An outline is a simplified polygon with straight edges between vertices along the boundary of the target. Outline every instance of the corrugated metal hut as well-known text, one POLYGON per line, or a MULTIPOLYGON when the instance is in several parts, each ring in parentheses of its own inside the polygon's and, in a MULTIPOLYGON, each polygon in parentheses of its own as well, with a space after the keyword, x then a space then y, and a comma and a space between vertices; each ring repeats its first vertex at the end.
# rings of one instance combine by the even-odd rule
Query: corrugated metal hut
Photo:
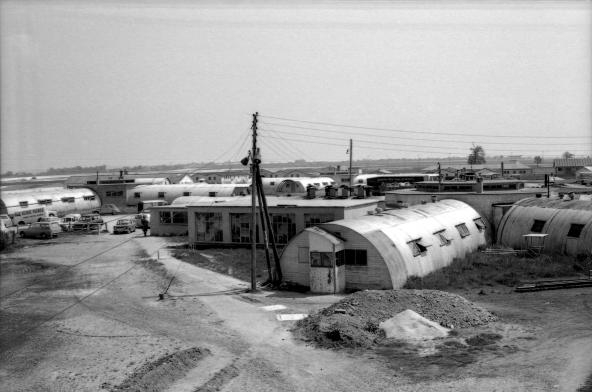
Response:
POLYGON ((70 189, 59 187, 49 187, 47 188, 33 188, 21 190, 7 191, 2 191, 2 198, 0 201, 0 213, 9 215, 15 224, 31 223, 37 221, 39 217, 46 215, 48 211, 55 211, 59 217, 71 213, 85 213, 99 211, 101 204, 101 200, 97 194, 92 190, 87 188, 78 188, 70 189))
POLYGON ((338 292, 344 289, 389 289, 402 287, 409 276, 422 276, 450 264, 454 258, 462 257, 486 244, 486 224, 477 212, 467 204, 456 200, 443 200, 406 209, 378 211, 370 215, 320 224, 315 228, 308 228, 291 240, 280 258, 284 281, 310 287, 313 292, 338 292))
POLYGON ((534 233, 547 234, 544 241, 543 253, 561 253, 569 255, 588 254, 592 251, 592 200, 572 200, 537 198, 528 198, 519 201, 503 216, 498 229, 498 241, 501 245, 519 249, 525 248, 526 244, 523 235, 534 233))
POLYGON ((245 195, 250 194, 250 185, 246 184, 219 184, 194 183, 190 184, 180 184, 150 185, 138 186, 133 188, 128 192, 127 201, 128 206, 137 205, 139 201, 160 199, 166 201, 170 204, 176 199, 183 196, 198 196, 221 197, 245 195))
POLYGON ((299 195, 306 194, 308 186, 314 186, 317 191, 325 190, 323 189, 329 185, 335 185, 335 180, 329 177, 316 177, 306 178, 302 177, 300 178, 291 178, 283 180, 277 187, 276 191, 278 195, 283 195, 287 194, 294 195, 299 195))

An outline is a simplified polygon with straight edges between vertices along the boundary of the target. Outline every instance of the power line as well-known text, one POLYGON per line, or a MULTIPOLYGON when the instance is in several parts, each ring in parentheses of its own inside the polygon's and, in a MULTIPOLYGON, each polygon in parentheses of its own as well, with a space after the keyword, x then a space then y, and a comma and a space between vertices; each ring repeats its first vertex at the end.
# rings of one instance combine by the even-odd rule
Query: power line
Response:
MULTIPOLYGON (((440 135, 463 136, 493 137, 497 138, 501 137, 514 138, 533 138, 533 135, 503 135, 499 134, 491 135, 491 133, 487 134, 454 133, 450 132, 419 131, 414 131, 398 129, 363 126, 346 124, 322 122, 302 120, 272 116, 265 116, 261 115, 261 117, 285 121, 290 121, 300 123, 324 125, 328 126, 358 129, 384 131, 417 134, 431 134, 440 135)), ((536 136, 537 139, 581 139, 586 137, 578 136, 536 136)))
MULTIPOLYGON (((440 153, 445 155, 450 153, 449 149, 444 151, 437 151, 415 150, 401 149, 389 148, 385 148, 377 146, 361 146, 356 142, 358 149, 368 149, 388 151, 393 151, 405 153, 424 153, 429 154, 440 153)), ((345 144, 330 143, 328 142, 314 141, 315 144, 326 145, 331 146, 346 147, 345 144)), ((313 141, 309 140, 289 138, 283 138, 283 140, 287 140, 302 143, 310 144, 313 141)), ((545 152, 548 154, 553 153, 553 151, 557 151, 558 154, 561 154, 560 150, 546 150, 545 152)), ((280 139, 279 137, 275 136, 267 135, 268 138, 280 139)), ((531 152, 514 150, 511 152, 518 152, 529 153, 531 152)), ((501 150, 501 152, 509 152, 511 151, 505 150, 501 150)), ((579 152, 582 150, 578 150, 573 152, 579 152)), ((386 143, 381 143, 378 145, 382 145, 386 143)), ((588 150, 583 150, 584 152, 588 150)))
MULTIPOLYGON (((355 135, 360 136, 359 132, 340 130, 332 130, 317 128, 299 126, 269 122, 264 122, 263 120, 262 124, 267 125, 285 127, 297 129, 317 131, 318 132, 355 135)), ((546 146, 550 143, 522 142, 505 142, 483 141, 478 141, 472 140, 472 143, 489 145, 493 144, 506 145, 537 145, 546 146)), ((405 140, 431 141, 434 142, 457 142, 449 139, 417 138, 410 138, 406 136, 405 140)), ((386 139, 396 139, 403 138, 396 136, 388 135, 368 134, 365 133, 364 136, 369 136, 386 139)), ((277 132, 288 133, 287 131, 274 130, 277 132)), ((554 142, 553 145, 557 145, 558 143, 554 142)), ((496 136, 488 136, 492 138, 496 136)), ((559 143, 560 144, 566 144, 564 143, 559 143)))
MULTIPOLYGON (((419 145, 399 143, 391 143, 379 141, 373 141, 356 139, 356 144, 363 143, 380 146, 385 145, 389 145, 399 147, 414 147, 435 149, 442 150, 445 148, 447 150, 455 150, 461 152, 465 152, 471 148, 455 147, 450 147, 425 145, 419 145)), ((350 139, 325 136, 310 135, 299 133, 292 132, 291 135, 297 136, 301 136, 316 139, 322 139, 336 141, 346 141, 350 139)), ((488 151, 493 152, 522 152, 526 150, 502 149, 488 149, 488 151)), ((262 131, 271 132, 275 134, 276 132, 283 133, 289 133, 287 132, 279 131, 271 129, 261 129, 262 131)), ((572 150, 573 151, 583 151, 581 150, 572 150)))

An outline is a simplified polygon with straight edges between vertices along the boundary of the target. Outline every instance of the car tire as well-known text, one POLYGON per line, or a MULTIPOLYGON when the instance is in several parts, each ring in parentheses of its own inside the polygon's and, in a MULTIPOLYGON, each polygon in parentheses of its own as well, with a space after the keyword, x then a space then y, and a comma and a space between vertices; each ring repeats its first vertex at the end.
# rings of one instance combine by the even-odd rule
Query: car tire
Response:
POLYGON ((43 233, 40 235, 42 239, 47 239, 48 237, 49 236, 45 233, 43 233))
POLYGON ((19 234, 21 238, 25 238, 25 233, 26 232, 22 231, 20 232, 19 233, 19 234))

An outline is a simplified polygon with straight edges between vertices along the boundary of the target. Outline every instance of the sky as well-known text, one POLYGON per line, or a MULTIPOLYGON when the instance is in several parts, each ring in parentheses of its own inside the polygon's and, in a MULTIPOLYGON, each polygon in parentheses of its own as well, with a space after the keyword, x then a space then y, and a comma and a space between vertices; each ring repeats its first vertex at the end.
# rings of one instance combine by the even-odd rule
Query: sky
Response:
POLYGON ((114 167, 202 162, 237 162, 250 150, 253 113, 258 112, 257 131, 263 162, 348 160, 349 139, 353 144, 353 159, 466 157, 473 145, 481 145, 487 155, 559 157, 565 150, 582 157, 592 155, 592 1, 457 2, 415 1, 216 1, 194 2, 185 0, 153 1, 12 1, 0 0, 1 172, 41 170, 60 167, 105 165, 114 167))

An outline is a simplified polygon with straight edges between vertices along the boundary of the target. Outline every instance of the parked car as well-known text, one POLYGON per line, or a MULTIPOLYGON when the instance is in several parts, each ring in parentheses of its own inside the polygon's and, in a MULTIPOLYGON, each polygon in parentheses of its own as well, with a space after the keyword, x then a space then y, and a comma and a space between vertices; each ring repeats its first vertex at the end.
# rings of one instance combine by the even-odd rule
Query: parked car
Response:
POLYGON ((60 219, 56 216, 44 216, 46 217, 41 217, 36 221, 41 222, 58 222, 58 224, 60 223, 60 219))
POLYGON ((50 222, 36 222, 32 223, 29 227, 21 229, 19 233, 21 237, 38 238, 49 239, 47 238, 57 237, 59 232, 61 232, 61 229, 57 221, 52 221, 50 222))
POLYGON ((80 220, 81 216, 81 214, 69 214, 65 216, 60 220, 60 227, 61 227, 63 231, 72 231, 72 225, 76 222, 80 220))
POLYGON ((142 220, 144 216, 149 223, 150 219, 150 214, 144 213, 140 213, 142 214, 136 214, 134 217, 135 224, 137 228, 142 226, 142 220))
POLYGON ((104 222, 100 215, 96 214, 86 214, 82 215, 80 219, 72 224, 72 231, 91 230, 100 230, 101 226, 104 222))
POLYGON ((113 233, 115 234, 122 233, 131 233, 135 231, 136 229, 136 225, 133 219, 126 218, 124 219, 118 219, 113 229, 113 233))
POLYGON ((103 204, 100 209, 99 212, 100 215, 111 214, 111 215, 120 214, 121 210, 114 204, 103 204))

